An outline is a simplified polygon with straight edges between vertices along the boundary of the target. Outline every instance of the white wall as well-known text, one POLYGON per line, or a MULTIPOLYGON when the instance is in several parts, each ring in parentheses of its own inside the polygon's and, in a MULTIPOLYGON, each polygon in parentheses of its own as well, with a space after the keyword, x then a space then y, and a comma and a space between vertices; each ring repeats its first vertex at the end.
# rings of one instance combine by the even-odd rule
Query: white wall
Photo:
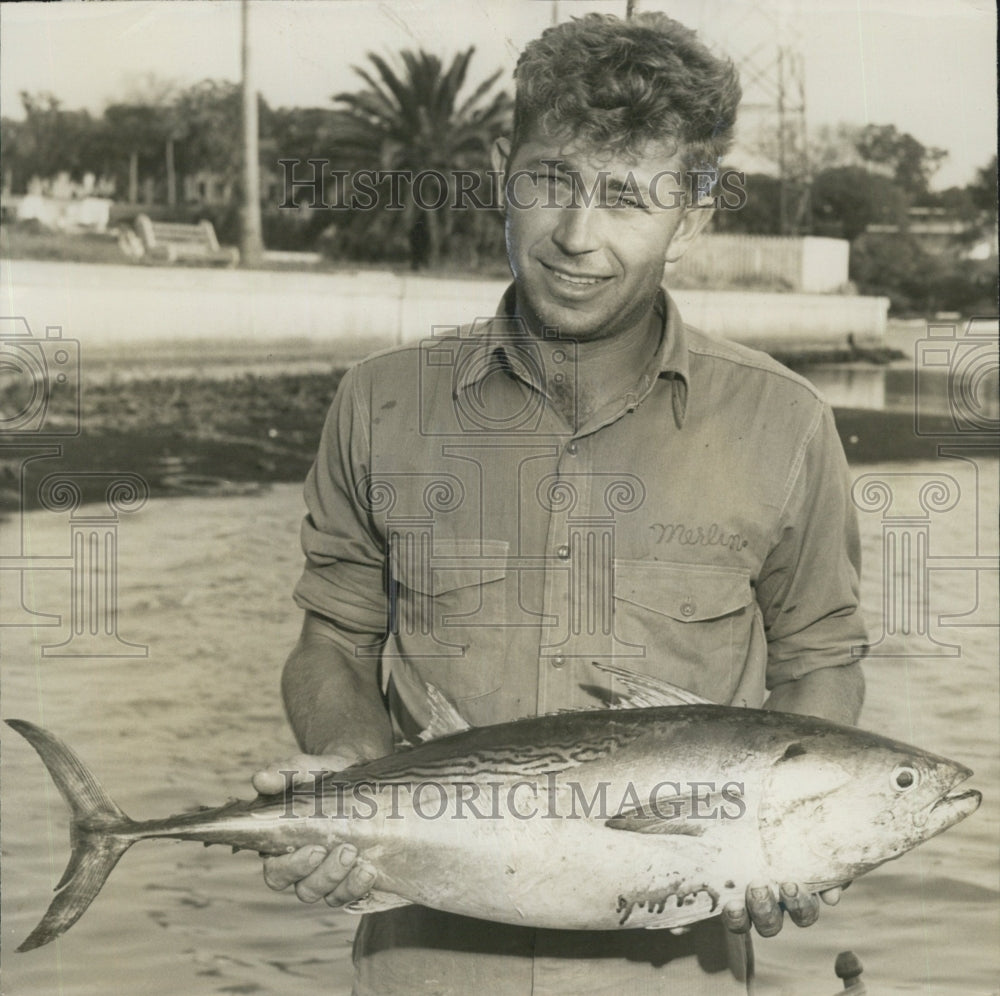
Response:
MULTIPOLYGON (((43 336, 46 325, 61 325, 65 336, 104 346, 179 339, 250 341, 293 339, 323 340, 344 337, 370 337, 376 345, 431 335, 435 326, 462 324, 493 314, 506 284, 502 281, 432 279, 372 271, 334 274, 78 264, 4 259, 0 263, 0 314, 25 317, 36 336, 43 336)), ((673 294, 686 321, 710 333, 739 340, 770 341, 843 338, 847 335, 882 336, 886 326, 888 299, 827 295, 687 291, 673 294)))

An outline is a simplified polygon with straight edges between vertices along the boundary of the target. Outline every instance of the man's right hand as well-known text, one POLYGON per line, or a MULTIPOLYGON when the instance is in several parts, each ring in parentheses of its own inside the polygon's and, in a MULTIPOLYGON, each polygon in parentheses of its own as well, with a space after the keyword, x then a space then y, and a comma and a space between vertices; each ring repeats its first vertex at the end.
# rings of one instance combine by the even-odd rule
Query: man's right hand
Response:
MULTIPOLYGON (((288 854, 264 858, 264 881, 272 890, 281 891, 294 884, 297 897, 305 903, 314 903, 322 898, 331 907, 339 907, 362 897, 369 892, 375 879, 375 870, 364 861, 359 861, 356 847, 345 843, 329 849, 316 845, 304 847, 288 854)), ((253 786, 261 795, 283 792, 288 786, 287 776, 281 772, 296 771, 291 782, 295 785, 310 785, 315 779, 314 772, 339 771, 359 760, 348 753, 330 753, 321 755, 298 755, 256 772, 252 779, 253 786)))

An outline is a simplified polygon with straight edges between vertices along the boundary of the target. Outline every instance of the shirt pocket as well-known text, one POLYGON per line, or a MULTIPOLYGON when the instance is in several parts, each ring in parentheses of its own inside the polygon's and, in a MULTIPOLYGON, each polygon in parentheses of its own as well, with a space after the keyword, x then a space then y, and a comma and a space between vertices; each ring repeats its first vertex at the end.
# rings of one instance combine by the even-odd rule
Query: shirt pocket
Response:
POLYGON ((425 549, 404 544, 394 546, 390 558, 392 593, 390 600, 390 626, 396 654, 425 681, 429 681, 455 702, 489 693, 501 685, 507 593, 506 586, 508 543, 500 540, 451 540, 437 541, 429 557, 425 549))
POLYGON ((659 562, 616 560, 614 564, 614 605, 616 637, 640 651, 646 670, 715 701, 725 702, 741 676, 749 649, 754 616, 754 595, 749 572, 742 569, 659 562))

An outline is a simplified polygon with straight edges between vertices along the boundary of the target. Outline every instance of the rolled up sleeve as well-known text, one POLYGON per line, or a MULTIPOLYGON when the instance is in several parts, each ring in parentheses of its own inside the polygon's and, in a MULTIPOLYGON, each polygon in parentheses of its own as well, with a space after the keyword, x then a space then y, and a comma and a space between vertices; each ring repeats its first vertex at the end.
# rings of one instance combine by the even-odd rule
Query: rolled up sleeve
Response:
POLYGON ((849 664, 863 655, 867 636, 859 605, 860 549, 856 512, 850 498, 848 467, 829 406, 818 402, 819 407, 792 473, 778 533, 758 579, 758 601, 762 611, 768 646, 767 685, 769 689, 818 669, 849 664))
POLYGON ((307 477, 304 490, 307 511, 301 526, 301 541, 306 560, 303 573, 294 591, 294 599, 301 608, 318 613, 334 623, 352 649, 370 645, 384 637, 387 626, 387 599, 384 582, 385 550, 364 503, 371 457, 369 423, 363 390, 359 389, 359 375, 357 366, 345 374, 327 416, 314 464, 307 477))

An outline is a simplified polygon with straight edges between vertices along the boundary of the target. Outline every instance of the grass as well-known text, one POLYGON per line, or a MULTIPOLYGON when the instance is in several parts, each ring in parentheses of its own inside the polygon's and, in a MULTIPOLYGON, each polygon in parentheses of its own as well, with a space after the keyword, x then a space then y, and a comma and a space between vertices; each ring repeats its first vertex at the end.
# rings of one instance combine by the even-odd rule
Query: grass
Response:
POLYGON ((30 259, 48 261, 93 263, 121 263, 126 261, 114 234, 87 233, 73 234, 46 231, 30 223, 20 225, 0 224, 0 256, 9 259, 30 259))

